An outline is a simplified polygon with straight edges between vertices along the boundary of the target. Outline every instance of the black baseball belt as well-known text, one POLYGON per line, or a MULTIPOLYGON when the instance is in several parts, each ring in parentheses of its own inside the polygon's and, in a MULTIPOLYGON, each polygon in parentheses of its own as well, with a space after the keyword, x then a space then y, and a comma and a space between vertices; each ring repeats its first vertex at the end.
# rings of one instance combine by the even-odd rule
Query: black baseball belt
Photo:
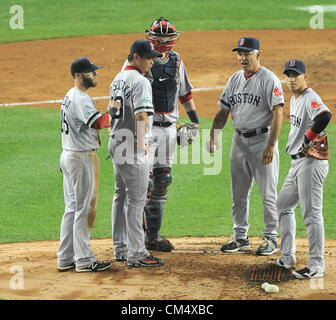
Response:
POLYGON ((302 151, 301 152, 295 155, 291 155, 292 159, 294 160, 299 159, 305 157, 305 153, 302 151))
POLYGON ((246 138, 249 138, 262 134, 266 133, 270 130, 266 127, 264 128, 258 128, 251 131, 245 132, 240 131, 239 129, 235 129, 238 134, 246 138))
POLYGON ((164 127, 168 127, 172 125, 174 123, 168 122, 160 122, 154 121, 153 124, 155 126, 164 127))

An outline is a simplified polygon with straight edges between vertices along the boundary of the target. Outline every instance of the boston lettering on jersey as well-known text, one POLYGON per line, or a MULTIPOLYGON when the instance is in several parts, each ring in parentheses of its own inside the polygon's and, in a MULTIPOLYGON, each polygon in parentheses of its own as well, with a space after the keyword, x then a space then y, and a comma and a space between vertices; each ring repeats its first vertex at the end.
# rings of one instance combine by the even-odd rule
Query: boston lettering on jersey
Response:
MULTIPOLYGON (((130 97, 131 93, 130 87, 124 80, 120 79, 121 80, 117 80, 113 83, 112 88, 112 89, 115 94, 117 91, 122 91, 124 95, 125 98, 128 99, 130 97)), ((121 93, 116 93, 119 94, 121 93)), ((113 96, 112 98, 114 98, 113 96)))
POLYGON ((260 96, 255 95, 252 93, 237 93, 239 94, 234 94, 230 96, 229 95, 229 100, 228 100, 231 106, 233 106, 237 104, 238 103, 245 103, 251 104, 256 106, 260 106, 259 105, 261 98, 260 96))
POLYGON ((299 128, 301 124, 302 120, 302 119, 294 115, 290 115, 290 121, 291 125, 296 127, 299 128))

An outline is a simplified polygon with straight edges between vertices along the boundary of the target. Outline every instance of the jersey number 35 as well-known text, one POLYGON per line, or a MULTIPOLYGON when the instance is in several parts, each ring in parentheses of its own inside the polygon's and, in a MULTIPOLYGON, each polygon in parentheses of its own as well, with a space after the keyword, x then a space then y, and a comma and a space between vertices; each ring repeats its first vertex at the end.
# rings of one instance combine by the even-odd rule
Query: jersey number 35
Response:
POLYGON ((65 113, 62 109, 61 111, 61 129, 62 133, 68 134, 69 133, 69 129, 68 122, 67 122, 65 113))

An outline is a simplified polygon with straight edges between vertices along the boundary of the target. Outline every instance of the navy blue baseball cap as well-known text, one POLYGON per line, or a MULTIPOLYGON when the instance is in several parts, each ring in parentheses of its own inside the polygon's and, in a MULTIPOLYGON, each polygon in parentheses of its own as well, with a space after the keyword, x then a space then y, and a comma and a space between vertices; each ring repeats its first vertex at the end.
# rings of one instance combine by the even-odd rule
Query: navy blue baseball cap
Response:
POLYGON ((81 73, 85 72, 85 73, 94 71, 98 69, 103 68, 103 66, 97 66, 93 64, 89 58, 85 57, 81 57, 76 59, 72 62, 70 70, 73 77, 74 77, 75 73, 81 73))
POLYGON ((159 52, 154 50, 154 46, 147 40, 137 40, 133 42, 130 48, 130 56, 131 56, 135 53, 136 53, 141 57, 151 58, 158 57, 162 57, 162 54, 159 52))
POLYGON ((306 72, 306 68, 304 63, 300 60, 293 59, 288 61, 285 64, 283 75, 284 73, 285 75, 287 71, 294 71, 300 75, 301 74, 305 74, 306 72))
POLYGON ((238 42, 237 47, 232 50, 232 51, 236 51, 241 50, 250 52, 251 51, 260 49, 260 45, 259 40, 253 37, 243 37, 238 40, 238 42))

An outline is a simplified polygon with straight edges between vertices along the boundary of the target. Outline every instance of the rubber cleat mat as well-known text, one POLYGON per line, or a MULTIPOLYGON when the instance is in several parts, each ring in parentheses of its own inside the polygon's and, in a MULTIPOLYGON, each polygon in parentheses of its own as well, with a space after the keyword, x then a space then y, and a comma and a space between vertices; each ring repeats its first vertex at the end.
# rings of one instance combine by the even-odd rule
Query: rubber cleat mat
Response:
POLYGON ((250 280, 255 281, 267 280, 268 281, 276 281, 280 282, 283 269, 279 267, 275 266, 271 265, 273 266, 266 267, 260 268, 262 267, 253 266, 251 272, 250 276, 250 280))

